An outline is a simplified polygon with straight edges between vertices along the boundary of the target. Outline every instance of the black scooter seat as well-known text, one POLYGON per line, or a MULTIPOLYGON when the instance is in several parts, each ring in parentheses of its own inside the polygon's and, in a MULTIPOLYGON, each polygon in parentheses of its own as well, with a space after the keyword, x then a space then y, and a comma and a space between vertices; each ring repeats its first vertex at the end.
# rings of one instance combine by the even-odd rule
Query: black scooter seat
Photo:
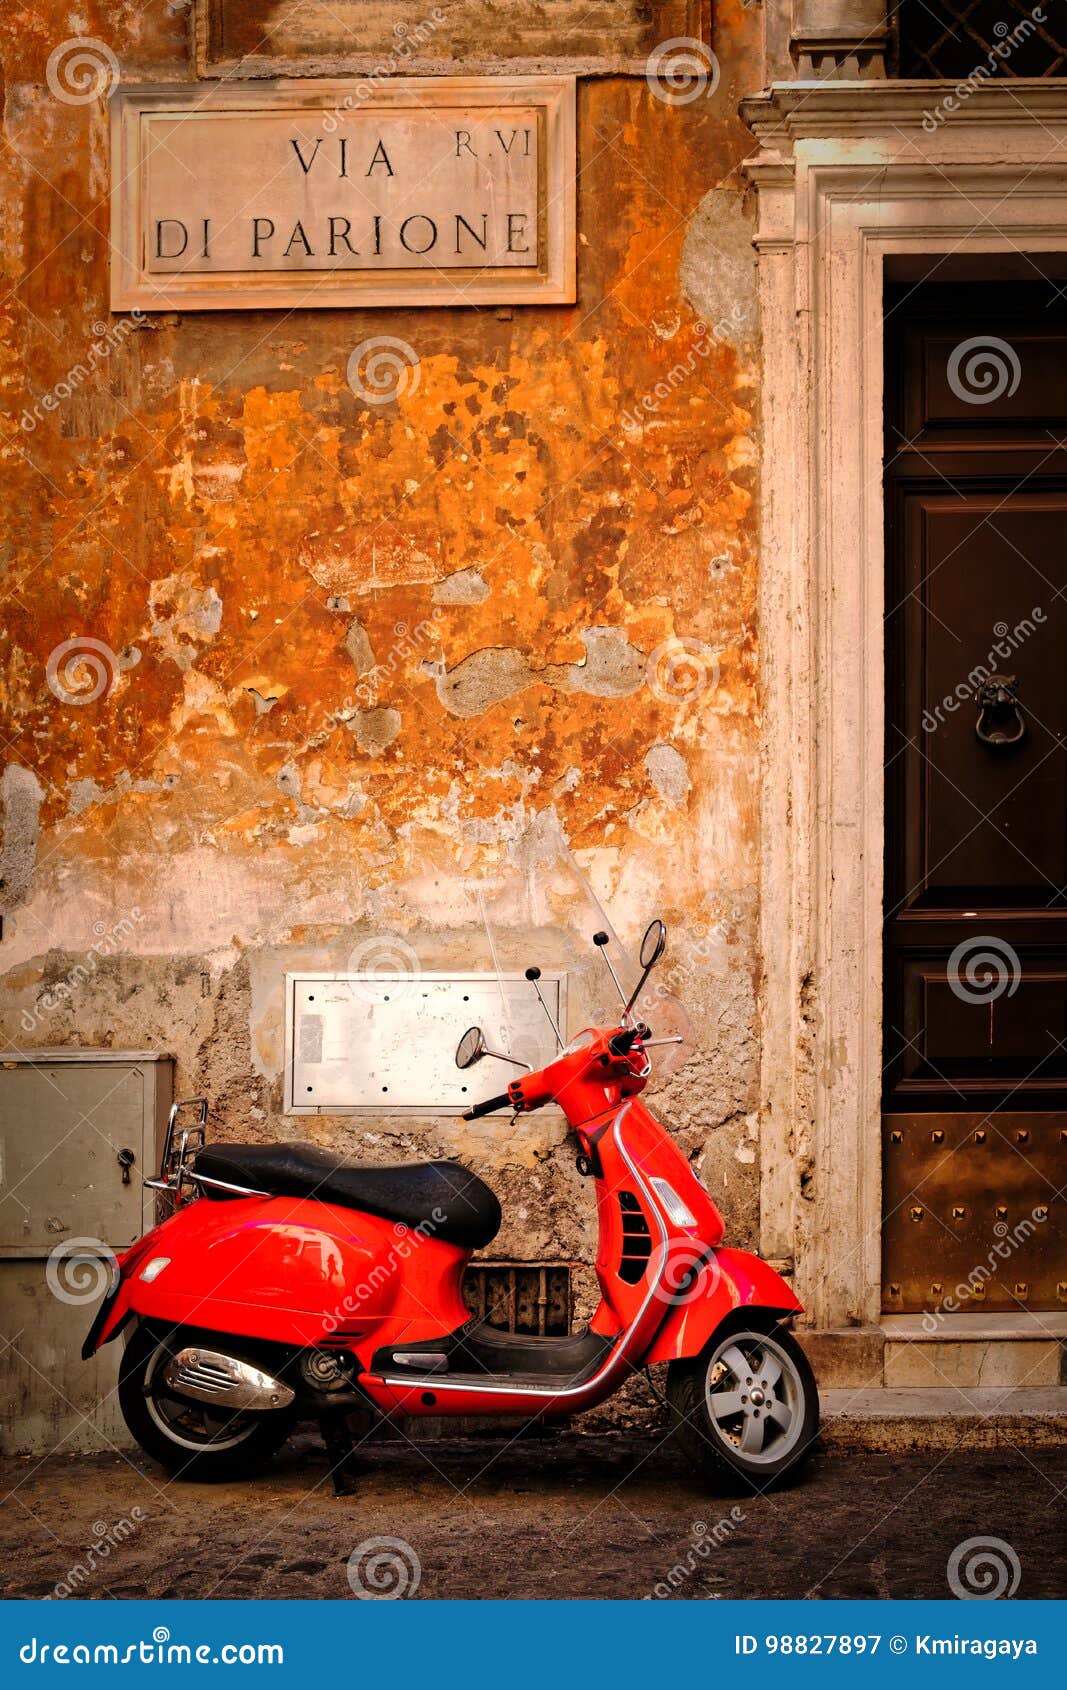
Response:
MULTIPOLYGON (((315 1145, 300 1142, 269 1144, 213 1144, 197 1152, 193 1171, 212 1180, 273 1195, 319 1199, 424 1229, 425 1235, 471 1249, 484 1247, 497 1235, 501 1220, 500 1204, 489 1187, 469 1171, 451 1160, 390 1166, 346 1162, 315 1145)), ((207 1196, 221 1199, 234 1195, 208 1185, 202 1188, 207 1196)))

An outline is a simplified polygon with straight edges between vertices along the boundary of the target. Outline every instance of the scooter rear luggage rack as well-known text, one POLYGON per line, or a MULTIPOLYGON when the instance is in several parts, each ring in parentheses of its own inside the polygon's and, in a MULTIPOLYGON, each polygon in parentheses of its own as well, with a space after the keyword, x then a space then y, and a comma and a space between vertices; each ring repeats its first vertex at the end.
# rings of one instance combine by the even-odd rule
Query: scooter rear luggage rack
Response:
POLYGON ((198 1173, 194 1170, 188 1170, 185 1177, 201 1185, 207 1186, 233 1195, 266 1197, 273 1194, 257 1188, 249 1188, 198 1173))
POLYGON ((177 1100, 170 1108, 158 1176, 142 1181, 145 1187, 162 1193, 166 1201, 159 1203, 160 1219, 164 1218, 181 1204, 183 1186, 192 1176, 191 1159, 205 1145, 208 1104, 206 1097, 177 1100), (177 1122, 181 1111, 192 1108, 197 1109, 197 1119, 191 1126, 178 1129, 177 1122))

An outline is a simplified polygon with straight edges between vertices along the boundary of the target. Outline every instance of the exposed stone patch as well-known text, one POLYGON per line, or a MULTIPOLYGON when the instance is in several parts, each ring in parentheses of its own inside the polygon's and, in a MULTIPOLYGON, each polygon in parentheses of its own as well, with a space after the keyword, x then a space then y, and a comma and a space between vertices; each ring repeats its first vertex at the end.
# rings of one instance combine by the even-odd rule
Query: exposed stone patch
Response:
MULTIPOLYGON (((216 1047, 210 1079, 188 1066, 193 1052, 207 1034, 213 1006, 203 995, 204 958, 106 954, 105 938, 97 951, 53 948, 29 960, 16 972, 5 975, 1 1009, 4 1040, 26 1042, 26 1020, 38 1021, 37 1044, 165 1050, 175 1053, 179 1063, 178 1096, 205 1089, 216 1104, 219 1089, 214 1077, 228 1065, 247 1074, 247 1060, 238 1045, 216 1047)), ((110 929, 115 914, 130 920, 129 906, 100 905, 110 929)), ((219 992, 229 997, 232 988, 220 983, 219 992)), ((146 932, 150 924, 142 919, 138 931, 146 932)))
POLYGON ((581 631, 580 637, 586 649, 584 662, 567 665, 554 682, 564 691, 576 691, 599 697, 618 697, 632 694, 640 687, 644 674, 645 654, 630 643, 623 629, 606 626, 597 626, 581 631))
POLYGON ((34 772, 12 762, 6 766, 0 779, 0 819, 4 836, 0 848, 0 907, 11 911, 23 901, 29 889, 35 869, 39 829, 39 813, 44 794, 34 772))
POLYGON ((343 646, 351 658, 357 675, 361 675, 372 669, 375 664, 374 652, 365 629, 359 619, 354 619, 349 625, 343 646))
POLYGON ((251 686, 246 688, 252 699, 258 716, 268 714, 278 701, 279 694, 264 695, 251 686))
POLYGON ((658 793, 668 802, 677 806, 684 806, 691 786, 691 782, 685 760, 675 747, 659 741, 648 749, 644 760, 649 776, 658 793))
POLYGON ((364 711, 357 711, 345 724, 352 733, 359 749, 370 756, 379 756, 395 739, 401 730, 402 720, 399 712, 391 707, 380 707, 364 711))
POLYGON ((538 678, 531 669, 528 659, 516 649, 507 647, 487 647, 470 654, 452 669, 436 675, 436 689, 440 701, 451 714, 461 717, 478 716, 502 700, 531 684, 538 678))
POLYGON ((435 666, 423 664, 424 671, 435 674, 437 694, 443 705, 454 715, 465 717, 477 716, 497 703, 530 685, 543 684, 566 693, 579 692, 601 697, 621 697, 635 692, 642 683, 645 655, 628 641, 623 629, 597 626, 580 632, 587 654, 583 662, 533 668, 525 654, 512 647, 490 647, 474 652, 450 670, 441 671, 435 666))
POLYGON ((165 781, 149 779, 133 779, 128 770, 120 770, 111 789, 103 788, 92 777, 85 777, 72 784, 69 791, 68 813, 75 817, 96 804, 116 801, 129 793, 153 793, 172 789, 177 783, 177 777, 171 776, 165 781))
POLYGON ((177 734, 193 721, 213 720, 221 734, 227 737, 237 737, 239 731, 230 709, 230 701, 214 679, 193 669, 186 673, 180 702, 174 706, 170 723, 172 733, 177 734))
POLYGON ((431 593, 432 603, 446 605, 476 605, 482 603, 489 596, 490 588, 476 568, 471 567, 459 571, 438 583, 431 593))
POLYGON ((749 347, 759 338, 756 311, 756 256, 752 243, 752 226, 744 211, 741 191, 717 187, 705 195, 689 222, 682 251, 681 282, 683 291, 710 331, 720 322, 736 326, 722 337, 749 347))
POLYGON ((223 608, 222 601, 214 586, 203 586, 186 572, 153 582, 149 592, 150 637, 159 641, 163 656, 173 661, 185 673, 192 668, 197 656, 198 646, 213 639, 221 627, 223 608))
POLYGON ((289 844, 299 847, 312 843, 318 836, 319 821, 314 819, 288 827, 285 836, 289 844))
POLYGON ((333 508, 325 513, 320 526, 306 532, 300 540, 298 555, 300 565, 335 598, 363 595, 402 585, 437 582, 446 572, 442 562, 440 529, 427 522, 411 522, 401 527, 385 520, 354 531, 343 511, 333 508))
POLYGON ((276 785, 283 794, 297 802, 301 801, 301 778, 299 770, 294 763, 288 762, 278 773, 276 777, 276 785))

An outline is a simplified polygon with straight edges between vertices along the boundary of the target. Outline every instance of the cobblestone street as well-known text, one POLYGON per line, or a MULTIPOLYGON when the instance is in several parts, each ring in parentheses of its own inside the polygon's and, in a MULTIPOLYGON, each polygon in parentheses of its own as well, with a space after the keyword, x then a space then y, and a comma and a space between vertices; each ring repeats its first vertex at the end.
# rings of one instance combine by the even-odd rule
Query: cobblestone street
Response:
POLYGON ((299 1439, 255 1482, 207 1486, 171 1481, 143 1459, 112 1456, 2 1462, 2 1594, 26 1598, 71 1593, 84 1598, 347 1598, 349 1557, 372 1538, 395 1539, 400 1582, 420 1598, 781 1598, 946 1597, 948 1557, 967 1539, 996 1537, 1019 1561, 1018 1597, 1064 1597, 1067 1449, 817 1455, 796 1489, 754 1500, 716 1497, 703 1489, 669 1447, 648 1439, 565 1434, 545 1440, 375 1444, 362 1451, 357 1495, 335 1497, 322 1450, 310 1436, 299 1439))

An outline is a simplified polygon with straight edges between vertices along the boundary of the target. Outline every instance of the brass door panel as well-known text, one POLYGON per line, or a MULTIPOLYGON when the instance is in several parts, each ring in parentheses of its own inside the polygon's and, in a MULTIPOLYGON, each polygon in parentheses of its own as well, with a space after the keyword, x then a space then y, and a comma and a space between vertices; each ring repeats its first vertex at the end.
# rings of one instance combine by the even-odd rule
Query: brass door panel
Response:
POLYGON ((1067 1309, 1067 1272, 1064 1267, 1067 1202, 1062 1189, 1067 1152, 1067 1124, 1062 1113, 952 1113, 886 1114, 883 1120, 883 1305, 887 1312, 902 1313, 939 1309, 949 1313, 1067 1309))

